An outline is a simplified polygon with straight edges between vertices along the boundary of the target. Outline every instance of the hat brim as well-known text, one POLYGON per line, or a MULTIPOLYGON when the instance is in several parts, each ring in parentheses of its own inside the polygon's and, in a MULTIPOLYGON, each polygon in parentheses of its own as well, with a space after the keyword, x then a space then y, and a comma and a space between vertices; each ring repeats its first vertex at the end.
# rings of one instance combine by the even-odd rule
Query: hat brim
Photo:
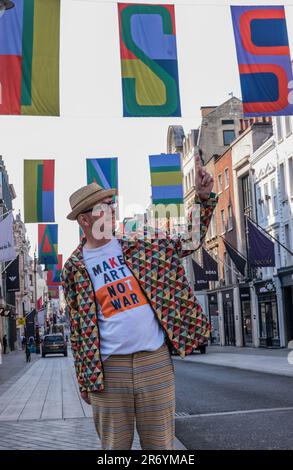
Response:
POLYGON ((99 202, 108 197, 112 196, 116 194, 116 189, 107 189, 109 190, 98 191, 89 196, 88 198, 78 205, 67 215, 67 219, 72 220, 76 220, 79 214, 80 214, 84 211, 89 209, 99 202))

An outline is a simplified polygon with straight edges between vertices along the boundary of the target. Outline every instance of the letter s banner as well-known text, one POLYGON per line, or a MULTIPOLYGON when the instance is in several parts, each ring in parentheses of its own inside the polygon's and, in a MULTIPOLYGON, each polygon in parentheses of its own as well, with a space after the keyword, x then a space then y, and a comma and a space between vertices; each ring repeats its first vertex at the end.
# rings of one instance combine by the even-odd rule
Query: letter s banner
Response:
POLYGON ((123 4, 118 5, 121 64, 123 100, 123 117, 158 117, 181 116, 178 76, 176 37, 174 5, 123 4))
POLYGON ((231 6, 231 10, 239 69, 242 94, 244 115, 248 117, 255 116, 276 116, 293 114, 293 105, 288 101, 289 93, 289 83, 293 78, 284 6, 231 6))

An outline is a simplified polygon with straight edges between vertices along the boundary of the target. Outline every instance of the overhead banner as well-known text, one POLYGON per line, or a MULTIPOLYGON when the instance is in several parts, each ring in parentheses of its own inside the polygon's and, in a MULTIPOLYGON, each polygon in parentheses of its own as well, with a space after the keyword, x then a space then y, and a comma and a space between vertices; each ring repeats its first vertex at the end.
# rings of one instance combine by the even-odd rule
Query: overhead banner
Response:
POLYGON ((38 224, 38 237, 39 263, 47 265, 54 264, 58 264, 58 255, 57 257, 58 249, 58 224, 38 224))
POLYGON ((61 285, 61 275, 63 264, 63 258, 62 254, 58 254, 58 264, 49 264, 47 265, 48 271, 48 275, 50 279, 50 281, 48 281, 49 285, 61 285))
POLYGON ((51 286, 48 285, 48 290, 49 298, 52 299, 59 299, 59 287, 51 286))
POLYGON ((101 186, 105 189, 115 189, 118 191, 118 157, 111 157, 109 158, 102 158, 88 159, 86 160, 87 170, 87 184, 92 184, 90 183, 95 182, 101 186))
POLYGON ((248 254, 249 262, 251 267, 275 267, 275 256, 274 243, 265 235, 247 218, 248 228, 248 241, 249 247, 248 254))
POLYGON ((231 6, 232 17, 239 68, 244 116, 268 116, 293 115, 293 105, 288 102, 288 84, 293 78, 284 6, 231 6))
POLYGON ((24 160, 24 211, 25 223, 48 222, 55 222, 54 207, 54 172, 55 160, 24 160))
POLYGON ((159 155, 153 155, 149 156, 150 172, 151 179, 152 201, 153 205, 161 204, 168 205, 170 204, 183 205, 183 177, 181 167, 181 163, 180 154, 161 154, 159 155))
POLYGON ((203 268, 205 275, 206 279, 210 281, 217 281, 218 279, 218 265, 216 261, 209 254, 204 248, 202 248, 203 264, 203 268))
POLYGON ((4 262, 14 260, 17 255, 15 250, 13 232, 13 214, 11 213, 0 221, 0 262, 4 262))
POLYGON ((178 74, 175 19, 174 5, 169 5, 136 4, 118 3, 121 66, 123 99, 123 117, 158 117, 181 116, 178 74))
POLYGON ((60 25, 60 0, 13 0, 10 4, 11 8, 5 9, 2 13, 0 21, 0 115, 38 115, 59 116, 59 47, 60 25))
POLYGON ((17 258, 7 267, 6 272, 6 288, 7 292, 18 292, 20 289, 19 267, 19 256, 17 256, 17 258))

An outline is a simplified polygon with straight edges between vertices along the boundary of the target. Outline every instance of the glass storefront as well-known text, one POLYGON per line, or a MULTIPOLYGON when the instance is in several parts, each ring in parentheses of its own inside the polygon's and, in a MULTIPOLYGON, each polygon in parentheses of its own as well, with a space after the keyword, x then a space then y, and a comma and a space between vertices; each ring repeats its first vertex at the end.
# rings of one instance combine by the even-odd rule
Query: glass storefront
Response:
POLYGON ((259 322, 260 346, 265 347, 280 347, 279 326, 278 321, 278 317, 277 300, 275 291, 274 286, 272 282, 265 282, 267 283, 262 283, 256 287, 256 291, 258 298, 259 322))
POLYGON ((219 313, 218 308, 217 295, 215 294, 210 294, 209 296, 208 294, 209 312, 210 320, 212 329, 211 334, 211 343, 214 344, 220 344, 219 320, 219 313))
POLYGON ((229 291, 223 291, 223 309, 224 321, 225 341, 225 345, 235 346, 236 342, 235 333, 234 308, 233 307, 233 291, 231 290, 229 291))
POLYGON ((250 291, 248 287, 246 288, 241 288, 240 291, 241 313, 242 319, 243 345, 245 346, 249 346, 249 347, 253 345, 252 326, 252 317, 251 308, 250 291))

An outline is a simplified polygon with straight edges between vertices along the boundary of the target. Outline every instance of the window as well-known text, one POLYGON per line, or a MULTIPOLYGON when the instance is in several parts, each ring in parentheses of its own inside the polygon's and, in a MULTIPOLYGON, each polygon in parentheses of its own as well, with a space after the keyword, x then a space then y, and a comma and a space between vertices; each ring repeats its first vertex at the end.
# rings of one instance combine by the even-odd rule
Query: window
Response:
POLYGON ((224 130, 223 133, 223 138, 224 146, 229 146, 235 139, 235 130, 224 130))
POLYGON ((280 166, 280 187, 281 191, 282 199, 283 200, 287 199, 286 180, 285 175, 285 168, 284 163, 281 163, 280 166))
POLYGON ((279 117, 276 117, 276 125, 277 139, 278 141, 282 140, 283 136, 282 131, 282 124, 281 117, 277 116, 279 117))
POLYGON ((285 130, 286 136, 288 136, 292 133, 292 129, 291 118, 290 116, 285 116, 285 130))
MULTIPOLYGON (((286 224, 285 227, 285 245, 290 251, 291 249, 290 233, 290 229, 289 224, 286 224)), ((286 265, 292 264, 291 263, 291 259, 292 257, 289 252, 286 251, 286 265)))
POLYGON ((224 171, 225 179, 225 188, 228 188, 229 186, 229 171, 227 167, 224 171))
POLYGON ((222 176, 220 173, 218 176, 218 191, 219 193, 222 192, 222 176))
POLYGON ((293 196, 293 157, 292 157, 288 159, 288 163, 289 177, 290 189, 289 187, 290 195, 292 198, 293 196))
POLYGON ((257 200, 258 216, 258 220, 261 221, 262 221, 264 217, 263 210, 263 206, 262 191, 260 186, 257 186, 256 189, 257 200))
POLYGON ((231 260, 230 258, 226 252, 224 252, 224 270, 225 280, 225 284, 228 285, 232 284, 232 271, 231 260))
POLYGON ((226 228, 225 225, 225 217, 224 210, 221 210, 221 232, 224 233, 225 233, 226 228))
POLYGON ((232 207, 230 204, 228 207, 228 230, 232 230, 233 228, 233 220, 232 207))
POLYGON ((216 222, 215 211, 214 211, 211 219, 210 226, 210 235, 212 239, 216 234, 216 222))
POLYGON ((266 216, 270 216, 271 211, 270 210, 270 197, 268 189, 268 183, 264 184, 264 204, 266 216))
POLYGON ((234 124, 234 120, 230 119, 225 119, 221 121, 222 123, 222 125, 229 125, 234 124))
POLYGON ((248 175, 242 178, 242 185, 243 201, 243 205, 244 213, 249 216, 251 216, 251 211, 252 207, 251 200, 251 195, 250 184, 249 175, 248 175))
POLYGON ((272 179, 271 182, 271 189, 272 201, 272 205, 273 213, 276 213, 277 211, 277 201, 276 184, 275 179, 272 179))

